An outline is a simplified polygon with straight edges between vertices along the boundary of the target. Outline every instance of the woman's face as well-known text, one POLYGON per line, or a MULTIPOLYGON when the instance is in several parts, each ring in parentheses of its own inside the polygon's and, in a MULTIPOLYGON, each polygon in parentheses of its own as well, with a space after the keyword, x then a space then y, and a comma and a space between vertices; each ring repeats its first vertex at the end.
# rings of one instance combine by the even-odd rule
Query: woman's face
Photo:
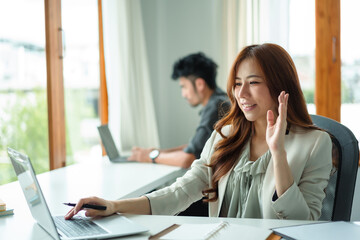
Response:
POLYGON ((238 105, 244 114, 248 121, 257 122, 263 122, 267 123, 267 110, 273 110, 274 114, 277 114, 277 105, 271 97, 269 89, 265 81, 265 77, 260 67, 256 61, 252 59, 246 59, 240 63, 238 70, 235 80, 234 94, 237 101, 238 105))

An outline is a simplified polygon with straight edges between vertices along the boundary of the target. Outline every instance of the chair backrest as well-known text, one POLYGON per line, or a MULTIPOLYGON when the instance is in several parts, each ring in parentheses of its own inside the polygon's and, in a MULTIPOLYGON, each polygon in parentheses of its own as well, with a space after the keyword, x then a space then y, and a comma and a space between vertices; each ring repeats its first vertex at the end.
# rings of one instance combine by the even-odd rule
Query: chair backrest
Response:
POLYGON ((358 142, 354 135, 347 127, 336 121, 319 115, 311 115, 313 123, 320 128, 325 130, 332 136, 333 146, 333 170, 329 180, 328 186, 326 189, 326 196, 323 202, 322 214, 319 220, 346 221, 350 221, 355 186, 359 159, 359 149, 358 142))

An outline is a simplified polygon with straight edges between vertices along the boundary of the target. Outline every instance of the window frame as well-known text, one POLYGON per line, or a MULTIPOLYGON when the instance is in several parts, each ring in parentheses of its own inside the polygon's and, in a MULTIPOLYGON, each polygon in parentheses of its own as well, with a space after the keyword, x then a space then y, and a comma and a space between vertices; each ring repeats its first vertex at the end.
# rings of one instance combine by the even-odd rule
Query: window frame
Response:
MULTIPOLYGON (((48 116, 49 154, 50 170, 52 170, 66 166, 66 131, 65 122, 64 91, 63 68, 63 58, 61 12, 61 0, 44 0, 45 16, 46 48, 47 82, 48 116)), ((103 38, 102 15, 102 1, 98 0, 99 34, 100 86, 100 98, 99 102, 100 116, 101 123, 104 124, 108 123, 108 101, 106 81, 103 38)), ((103 149, 103 154, 105 153, 103 149)))
MULTIPOLYGON (((99 25, 99 45, 100 77, 100 87, 99 108, 100 118, 101 124, 107 124, 108 122, 108 101, 107 86, 106 82, 105 63, 104 53, 103 32, 102 11, 102 0, 98 0, 98 15, 99 21, 98 19, 99 25)), ((103 145, 102 148, 102 156, 106 155, 106 153, 103 145)))
POLYGON ((49 152, 50 170, 52 170, 66 166, 66 149, 65 120, 64 97, 63 65, 62 31, 61 18, 61 0, 44 0, 45 18, 46 51, 47 79, 47 90, 48 112, 48 123, 49 145, 49 152))
POLYGON ((341 117, 341 65, 340 42, 340 0, 315 0, 315 21, 316 37, 315 60, 316 64, 315 97, 316 114, 331 118, 339 122, 341 117))

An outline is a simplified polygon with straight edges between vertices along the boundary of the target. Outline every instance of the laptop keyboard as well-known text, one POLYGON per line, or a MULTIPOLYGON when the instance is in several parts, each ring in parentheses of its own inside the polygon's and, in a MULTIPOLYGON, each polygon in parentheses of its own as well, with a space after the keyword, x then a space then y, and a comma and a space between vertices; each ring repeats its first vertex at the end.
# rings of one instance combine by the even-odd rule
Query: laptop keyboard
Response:
POLYGON ((75 237, 90 236, 108 233, 108 232, 101 227, 95 223, 87 219, 83 219, 79 218, 76 219, 66 220, 61 216, 55 216, 57 217, 53 217, 55 224, 60 231, 64 233, 67 237, 75 237))

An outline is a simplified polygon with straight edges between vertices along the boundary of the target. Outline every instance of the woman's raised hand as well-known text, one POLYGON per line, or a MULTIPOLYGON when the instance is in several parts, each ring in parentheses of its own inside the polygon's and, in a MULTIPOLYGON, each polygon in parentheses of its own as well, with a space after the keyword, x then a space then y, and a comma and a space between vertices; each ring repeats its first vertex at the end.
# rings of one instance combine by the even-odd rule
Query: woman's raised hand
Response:
POLYGON ((278 99, 279 104, 278 109, 279 115, 275 120, 275 115, 272 110, 268 110, 267 115, 267 120, 266 139, 267 143, 272 154, 274 157, 274 155, 283 153, 285 150, 284 146, 284 142, 287 124, 287 109, 289 94, 282 91, 279 96, 278 99))

